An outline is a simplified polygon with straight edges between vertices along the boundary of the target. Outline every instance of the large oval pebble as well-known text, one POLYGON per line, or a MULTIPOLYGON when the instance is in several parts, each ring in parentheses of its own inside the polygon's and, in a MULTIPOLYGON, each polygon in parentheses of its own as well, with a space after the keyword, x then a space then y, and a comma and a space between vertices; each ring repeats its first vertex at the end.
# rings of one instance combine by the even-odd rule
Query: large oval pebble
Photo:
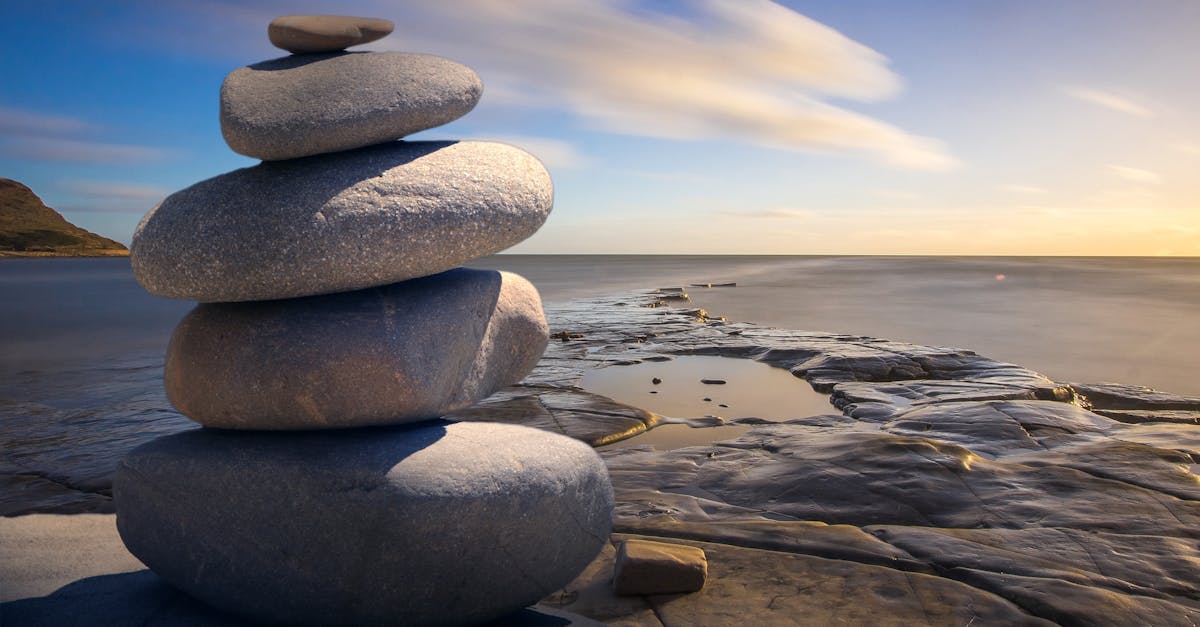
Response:
POLYGON ((438 417, 467 406, 521 379, 535 366, 547 345, 548 331, 537 290, 519 275, 495 271, 461 269, 391 285, 348 293, 266 302, 202 304, 188 314, 175 330, 168 347, 164 375, 168 398, 180 412, 208 427, 273 430, 322 429, 403 423, 438 417))
POLYGON ((203 429, 163 437, 135 449, 118 466, 114 486, 118 530, 129 551, 175 587, 218 608, 266 623, 332 625, 424 625, 475 624, 520 609, 569 583, 609 540, 614 498, 604 463, 589 446, 567 437, 524 427, 492 423, 448 423, 437 421, 413 427, 289 433, 240 433, 203 429))
POLYGON ((392 142, 382 146, 286 162, 271 162, 217 176, 171 195, 147 215, 134 233, 130 254, 135 277, 149 292, 166 297, 203 301, 238 301, 277 299, 361 289, 438 273, 509 247, 529 237, 544 223, 553 205, 553 189, 549 174, 535 157, 509 145, 486 142, 392 142))
POLYGON ((237 69, 226 77, 220 93, 220 124, 227 144, 237 153, 264 160, 281 160, 351 149, 389 141, 450 122, 470 112, 482 94, 482 82, 470 68, 440 57, 408 53, 383 52, 377 53, 337 53, 289 56, 237 69))

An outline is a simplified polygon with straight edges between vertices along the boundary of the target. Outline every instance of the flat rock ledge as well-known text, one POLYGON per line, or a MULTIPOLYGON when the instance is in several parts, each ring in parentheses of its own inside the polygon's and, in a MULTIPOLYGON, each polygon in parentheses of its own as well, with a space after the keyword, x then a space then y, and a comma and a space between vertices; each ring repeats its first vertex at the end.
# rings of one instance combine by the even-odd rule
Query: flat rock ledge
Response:
MULTIPOLYGON (((666 452, 638 446, 600 450, 613 480, 617 514, 611 543, 577 580, 543 600, 541 604, 615 625, 708 624, 791 624, 801 615, 815 623, 1191 625, 1200 620, 1200 429, 1200 401, 1129 385, 1058 383, 1020 366, 998 362, 963 349, 921 346, 866 337, 773 329, 714 319, 701 310, 657 306, 655 294, 638 293, 546 306, 553 341, 530 376, 451 418, 521 423, 602 445, 652 429, 665 418, 581 390, 583 371, 691 354, 748 358, 786 369, 831 396, 830 413, 774 423, 744 418, 753 429, 736 439, 666 452), (615 545, 630 537, 694 545, 709 557, 706 587, 694 594, 616 597, 611 590, 615 545)), ((125 395, 128 416, 100 441, 80 442, 79 454, 66 461, 49 450, 29 448, 5 461, 6 479, 23 483, 7 513, 105 510, 111 469, 120 453, 165 431, 191 427, 160 395, 147 399, 145 381, 132 376, 124 388, 108 389, 110 398, 125 395)), ((59 411, 69 426, 72 412, 39 406, 35 411, 59 411)))

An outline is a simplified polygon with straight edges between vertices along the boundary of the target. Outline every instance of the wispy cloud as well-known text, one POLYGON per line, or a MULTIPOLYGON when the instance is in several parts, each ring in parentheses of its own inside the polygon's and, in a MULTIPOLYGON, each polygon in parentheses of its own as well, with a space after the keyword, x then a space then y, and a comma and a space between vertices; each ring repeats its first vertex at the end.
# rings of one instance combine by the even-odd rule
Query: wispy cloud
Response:
MULTIPOLYGON (((375 44, 375 48, 425 51, 461 61, 481 72, 486 85, 484 103, 498 93, 506 106, 532 106, 569 111, 592 129, 639 136, 696 140, 711 139, 812 151, 860 152, 901 168, 939 170, 954 167, 957 162, 942 142, 909 133, 893 125, 830 103, 834 97, 874 102, 895 96, 901 83, 883 55, 822 24, 769 0, 702 0, 681 4, 681 13, 669 14, 642 3, 619 0, 459 0, 452 2, 406 2, 394 36, 375 44)), ((264 17, 279 12, 321 11, 321 5, 310 0, 271 1, 247 12, 231 1, 197 8, 207 21, 222 20, 223 27, 260 33, 264 17)), ((396 4, 377 0, 354 4, 353 10, 363 14, 394 15, 396 4)))
POLYGON ((1154 113, 1146 107, 1125 97, 1110 92, 1079 86, 1064 86, 1061 90, 1067 95, 1088 103, 1133 116, 1148 118, 1153 117, 1154 113))
POLYGON ((148 162, 170 157, 176 155, 173 151, 155 147, 52 138, 31 137, 29 138, 18 138, 0 145, 0 154, 18 158, 48 161, 102 164, 117 164, 135 162, 148 162))
POLYGON ((1148 170, 1138 168, 1116 165, 1108 165, 1109 171, 1119 177, 1129 181, 1144 184, 1160 184, 1165 180, 1161 174, 1148 170))
POLYGON ((1175 146, 1176 150, 1185 154, 1195 156, 1200 156, 1200 145, 1194 144, 1182 143, 1175 146))
POLYGON ((122 201, 158 201, 170 194, 171 190, 158 186, 141 184, 106 181, 85 180, 62 181, 58 185, 66 191, 86 197, 108 199, 122 201))
POLYGON ((817 216, 817 212, 808 209, 792 208, 769 208, 769 209, 746 211, 739 211, 727 210, 714 212, 716 215, 740 218, 769 219, 783 219, 787 220, 806 219, 811 219, 817 216))
POLYGON ((1038 195, 1048 193, 1045 188, 1030 185, 1016 184, 1006 184, 999 186, 999 189, 1004 192, 1029 195, 1038 195))
POLYGON ((61 135, 88 131, 96 128, 91 123, 75 117, 55 115, 49 115, 37 112, 0 106, 0 134, 7 136, 28 136, 61 135))
POLYGON ((549 169, 569 169, 582 167, 588 164, 589 159, 573 145, 565 141, 549 138, 519 135, 507 135, 485 134, 477 139, 506 143, 520 148, 534 155, 549 169))

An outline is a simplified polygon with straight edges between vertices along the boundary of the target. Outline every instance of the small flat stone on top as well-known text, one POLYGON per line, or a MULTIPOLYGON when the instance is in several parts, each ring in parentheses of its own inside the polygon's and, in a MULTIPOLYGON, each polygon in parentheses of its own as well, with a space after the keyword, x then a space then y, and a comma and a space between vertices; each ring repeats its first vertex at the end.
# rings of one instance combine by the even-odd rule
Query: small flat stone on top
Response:
POLYGON ((348 47, 376 41, 390 34, 394 28, 393 23, 387 19, 326 15, 289 15, 276 18, 268 25, 268 37, 274 46, 293 53, 315 53, 340 51, 348 47))

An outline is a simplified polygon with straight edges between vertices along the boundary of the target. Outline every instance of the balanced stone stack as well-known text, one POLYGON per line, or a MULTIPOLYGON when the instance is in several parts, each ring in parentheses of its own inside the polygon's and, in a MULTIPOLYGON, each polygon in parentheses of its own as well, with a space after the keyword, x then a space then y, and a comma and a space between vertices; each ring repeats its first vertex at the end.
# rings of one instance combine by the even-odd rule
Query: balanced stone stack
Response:
POLYGON ((145 217, 135 233, 131 254, 135 276, 146 289, 161 296, 202 301, 177 327, 168 348, 164 378, 170 401, 204 428, 161 438, 133 451, 119 466, 114 489, 120 533, 128 549, 167 581, 209 604, 254 620, 314 624, 452 624, 484 621, 520 609, 566 584, 591 561, 608 539, 614 499, 605 466, 591 448, 570 438, 509 424, 449 422, 439 419, 525 377, 545 349, 548 332, 538 292, 515 274, 457 268, 464 262, 505 249, 535 233, 552 210, 552 181, 538 160, 517 148, 493 142, 397 142, 403 136, 454 120, 474 108, 483 87, 471 69, 439 57, 386 52, 348 53, 341 49, 387 35, 391 22, 348 17, 288 16, 270 24, 270 40, 296 54, 238 69, 227 77, 221 91, 221 125, 230 148, 265 162, 204 181, 171 195, 145 217))

